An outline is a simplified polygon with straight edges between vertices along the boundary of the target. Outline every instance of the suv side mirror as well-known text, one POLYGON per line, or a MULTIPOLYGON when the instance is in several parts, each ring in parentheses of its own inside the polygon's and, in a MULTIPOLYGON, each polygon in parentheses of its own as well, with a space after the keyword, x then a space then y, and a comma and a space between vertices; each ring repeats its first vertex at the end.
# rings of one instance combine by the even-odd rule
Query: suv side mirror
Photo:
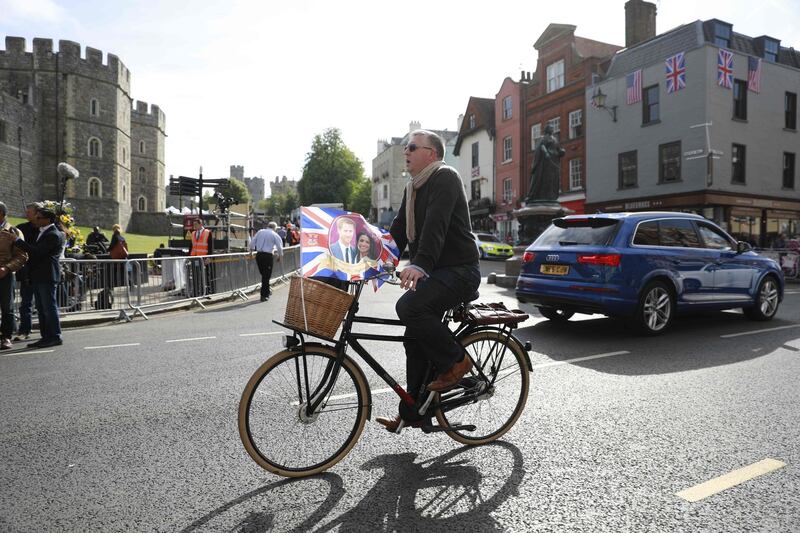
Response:
POLYGON ((737 253, 739 254, 750 251, 752 250, 752 246, 748 243, 743 241, 738 241, 737 244, 737 253))

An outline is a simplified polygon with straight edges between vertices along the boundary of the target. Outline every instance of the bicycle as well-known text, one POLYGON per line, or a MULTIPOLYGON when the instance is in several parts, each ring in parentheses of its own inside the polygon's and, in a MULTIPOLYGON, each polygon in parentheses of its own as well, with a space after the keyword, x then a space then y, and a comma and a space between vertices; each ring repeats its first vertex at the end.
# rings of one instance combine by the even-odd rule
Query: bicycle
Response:
MULTIPOLYGON (((238 428, 244 447, 254 461, 268 471, 286 477, 303 477, 323 472, 337 463, 349 453, 359 438, 372 409, 370 387, 362 369, 346 352, 350 347, 401 397, 400 412, 404 420, 417 421, 436 418, 438 426, 426 425, 421 428, 425 433, 442 431, 462 445, 479 445, 494 441, 506 433, 517 421, 527 401, 531 364, 528 354, 530 343, 524 344, 511 333, 529 315, 522 313, 472 313, 478 306, 465 302, 446 312, 443 318, 468 357, 472 358, 473 368, 454 389, 440 393, 428 392, 423 385, 416 398, 402 387, 369 353, 359 342, 363 340, 400 342, 411 339, 402 335, 383 335, 352 332, 355 323, 403 326, 399 320, 357 315, 359 298, 366 280, 348 282, 354 300, 346 313, 338 339, 322 337, 291 325, 272 321, 294 332, 284 337, 284 350, 272 356, 255 371, 243 391, 238 410, 238 428), (306 341, 305 335, 320 338, 327 342, 306 341)), ((398 284, 394 271, 389 271, 387 282, 398 284)), ((428 365, 428 379, 434 370, 428 365)), ((398 433, 406 426, 402 421, 398 433)))

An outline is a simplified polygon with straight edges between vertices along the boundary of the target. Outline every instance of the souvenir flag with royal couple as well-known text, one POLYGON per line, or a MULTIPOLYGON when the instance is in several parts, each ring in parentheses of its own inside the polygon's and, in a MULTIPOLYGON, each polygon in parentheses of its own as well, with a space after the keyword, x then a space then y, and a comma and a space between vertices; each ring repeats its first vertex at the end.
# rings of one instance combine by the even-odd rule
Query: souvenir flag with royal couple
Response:
MULTIPOLYGON (((368 223, 362 215, 334 208, 320 207, 301 207, 301 272, 303 277, 330 277, 342 280, 357 280, 374 278, 384 271, 383 265, 389 264, 396 266, 399 260, 400 253, 394 240, 389 233, 368 223)), ((378 279, 375 289, 382 284, 382 280, 378 279)))

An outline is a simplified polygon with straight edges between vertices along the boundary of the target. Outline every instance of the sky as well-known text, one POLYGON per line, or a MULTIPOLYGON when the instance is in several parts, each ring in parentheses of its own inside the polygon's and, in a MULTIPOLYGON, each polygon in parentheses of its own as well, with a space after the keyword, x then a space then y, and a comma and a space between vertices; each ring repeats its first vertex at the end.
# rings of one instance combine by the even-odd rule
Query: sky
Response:
MULTIPOLYGON (((314 136, 334 126, 371 175, 378 140, 407 134, 410 121, 419 121, 424 128, 456 131, 459 114, 463 114, 470 96, 493 98, 506 77, 519 80, 520 70, 535 71, 537 57, 533 44, 550 23, 577 25, 575 35, 624 46, 624 0, 505 1, 443 0, 396 2, 369 0, 292 0, 284 2, 233 0, 210 2, 191 0, 0 0, 0 35, 26 38, 29 51, 34 37, 71 40, 118 56, 131 72, 131 98, 157 104, 166 113, 166 175, 196 176, 201 165, 207 178, 228 177, 230 164, 244 165, 245 176, 261 176, 271 182, 277 175, 299 180, 314 136)), ((800 50, 800 0, 658 0, 657 33, 694 21, 717 18, 733 24, 733 31, 751 36, 769 35, 800 50)))

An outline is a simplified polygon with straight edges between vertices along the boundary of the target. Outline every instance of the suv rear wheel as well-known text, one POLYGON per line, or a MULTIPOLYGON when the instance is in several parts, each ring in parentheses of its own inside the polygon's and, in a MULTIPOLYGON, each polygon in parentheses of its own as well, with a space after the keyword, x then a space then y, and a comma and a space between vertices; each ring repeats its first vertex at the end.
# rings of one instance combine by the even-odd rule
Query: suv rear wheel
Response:
POLYGON ((761 282, 755 297, 755 304, 751 307, 743 309, 745 316, 751 320, 762 321, 767 321, 772 319, 778 310, 779 300, 779 294, 777 282, 772 276, 767 276, 761 282))
POLYGON ((673 319, 675 306, 673 293, 669 287, 664 282, 658 281, 653 281, 646 286, 642 292, 640 298, 636 313, 636 320, 640 329, 644 334, 653 336, 663 333, 669 326, 673 319))
POLYGON ((550 307, 537 306, 538 311, 546 318, 553 321, 562 322, 566 322, 573 316, 574 312, 550 307))

